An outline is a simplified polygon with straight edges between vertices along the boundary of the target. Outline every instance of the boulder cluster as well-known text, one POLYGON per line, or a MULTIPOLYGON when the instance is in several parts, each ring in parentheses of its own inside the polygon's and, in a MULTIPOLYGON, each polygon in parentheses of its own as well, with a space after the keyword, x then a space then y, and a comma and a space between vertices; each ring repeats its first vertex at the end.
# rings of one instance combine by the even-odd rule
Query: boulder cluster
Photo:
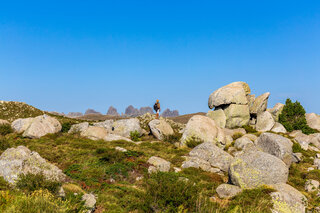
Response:
POLYGON ((268 99, 271 93, 267 92, 257 97, 256 98, 254 94, 250 94, 251 90, 248 84, 244 82, 235 82, 222 87, 215 91, 209 96, 208 105, 210 109, 214 109, 214 111, 209 111, 207 115, 214 120, 219 127, 224 128, 235 128, 244 126, 249 125, 255 128, 259 131, 263 131, 286 132, 285 128, 279 123, 277 123, 279 115, 283 109, 284 105, 280 103, 276 104, 273 109, 267 109, 268 99))

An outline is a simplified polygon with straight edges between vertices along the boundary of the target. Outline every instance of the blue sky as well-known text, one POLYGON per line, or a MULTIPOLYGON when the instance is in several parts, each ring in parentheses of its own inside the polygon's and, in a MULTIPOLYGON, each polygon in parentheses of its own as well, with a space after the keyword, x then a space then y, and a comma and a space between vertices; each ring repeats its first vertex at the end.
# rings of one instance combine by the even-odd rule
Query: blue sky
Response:
POLYGON ((152 105, 155 99, 159 98, 164 108, 177 109, 182 113, 208 111, 207 100, 212 92, 222 86, 235 81, 246 81, 255 95, 270 91, 269 108, 278 102, 284 102, 287 97, 300 101, 308 112, 320 113, 320 1, 276 1, 272 0, 264 1, 152 1, 148 0, 130 1, 12 1, 0 2, 0 99, 26 102, 43 110, 64 112, 75 111, 83 112, 89 107, 105 113, 111 104, 122 112, 130 103, 136 107, 152 105))

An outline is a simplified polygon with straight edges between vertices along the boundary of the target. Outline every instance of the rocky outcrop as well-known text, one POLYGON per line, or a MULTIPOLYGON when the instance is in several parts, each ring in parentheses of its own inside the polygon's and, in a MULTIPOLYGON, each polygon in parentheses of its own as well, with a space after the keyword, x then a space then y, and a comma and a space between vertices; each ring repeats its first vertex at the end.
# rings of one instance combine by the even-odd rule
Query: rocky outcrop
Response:
POLYGON ((278 122, 279 118, 279 116, 282 112, 283 109, 285 105, 281 103, 277 103, 272 109, 267 109, 267 111, 269 111, 272 115, 275 121, 278 122))
POLYGON ((112 106, 110 106, 107 112, 107 115, 114 116, 119 116, 119 112, 118 114, 117 109, 112 106))
POLYGON ((307 204, 307 198, 296 189, 289 185, 284 183, 278 183, 280 184, 275 184, 271 186, 277 191, 270 194, 272 198, 273 206, 273 212, 282 213, 290 213, 288 212, 297 213, 305 213, 305 211, 307 204))
POLYGON ((21 119, 22 118, 18 119, 12 122, 11 126, 14 131, 18 133, 22 133, 30 126, 34 119, 35 118, 27 118, 21 119))
POLYGON ((211 110, 207 113, 207 117, 208 117, 215 121, 216 124, 221 128, 225 128, 226 124, 226 116, 223 110, 221 109, 217 109, 219 110, 211 111, 211 110))
POLYGON ((287 132, 284 126, 281 124, 279 123, 277 121, 271 130, 272 132, 279 133, 287 133, 287 132))
POLYGON ((254 146, 253 142, 247 137, 242 136, 244 137, 238 138, 235 142, 234 147, 241 150, 245 150, 246 149, 254 146))
POLYGON ((7 181, 14 185, 20 174, 26 174, 30 173, 34 174, 43 173, 44 177, 50 180, 59 181, 65 181, 66 177, 61 170, 52 164, 49 163, 36 152, 30 150, 24 146, 19 146, 16 148, 10 148, 3 152, 0 158, 0 175, 7 181))
POLYGON ((112 128, 114 121, 112 120, 105 120, 105 121, 92 124, 94 125, 92 126, 101 127, 105 128, 108 132, 112 132, 112 128))
POLYGON ((263 151, 275 156, 282 160, 288 167, 291 165, 293 158, 292 160, 293 151, 292 153, 292 148, 293 144, 289 139, 279 135, 271 133, 264 133, 262 134, 261 134, 257 141, 257 147, 258 147, 263 151))
POLYGON ((314 113, 307 113, 306 116, 306 118, 308 126, 310 126, 310 127, 319 131, 320 131, 320 115, 318 115, 314 113))
POLYGON ((256 130, 259 131, 269 131, 274 127, 275 123, 275 122, 271 114, 267 111, 264 112, 259 114, 258 114, 256 126, 256 130))
POLYGON ((219 185, 216 189, 216 191, 219 197, 223 199, 227 198, 231 198, 235 196, 241 192, 243 190, 239 187, 234 185, 228 184, 223 184, 219 185))
POLYGON ((106 135, 103 139, 103 140, 108 141, 121 141, 134 142, 130 139, 119 135, 109 133, 109 134, 106 135))
POLYGON ((250 107, 250 113, 253 114, 258 115, 256 114, 263 113, 265 110, 266 112, 267 107, 268 99, 270 95, 270 93, 268 92, 266 93, 265 93, 259 96, 255 99, 253 103, 250 107))
POLYGON ((149 122, 149 126, 152 133, 158 140, 162 140, 167 136, 175 134, 172 128, 165 120, 161 119, 156 119, 149 122))
POLYGON ((112 133, 118 135, 125 137, 130 138, 130 133, 137 131, 141 136, 143 133, 143 131, 141 127, 140 128, 140 123, 139 119, 135 118, 130 118, 132 119, 124 119, 115 121, 112 126, 112 133))
POLYGON ((217 170, 213 169, 214 168, 218 168, 218 171, 220 170, 224 171, 228 171, 229 167, 230 164, 233 159, 233 157, 229 154, 218 147, 211 142, 207 142, 201 144, 197 146, 189 153, 189 157, 187 157, 187 160, 182 164, 182 168, 187 168, 192 167, 197 168, 201 168, 202 170, 212 172, 212 171, 217 172, 217 170))
POLYGON ((170 169, 171 163, 159 157, 153 156, 146 162, 148 163, 152 165, 153 166, 150 166, 148 170, 149 172, 150 173, 159 171, 162 172, 168 172, 170 169))
POLYGON ((161 115, 163 117, 175 117, 179 116, 179 111, 177 110, 173 110, 171 111, 170 109, 166 109, 166 111, 165 109, 161 115))
POLYGON ((180 146, 185 146, 188 141, 196 139, 206 142, 218 143, 216 142, 218 142, 217 137, 218 139, 218 128, 213 120, 205 116, 198 115, 194 115, 188 122, 186 126, 182 136, 180 146))
POLYGON ((289 173, 287 165, 283 161, 276 157, 270 154, 260 151, 254 150, 250 150, 238 156, 231 162, 229 172, 230 181, 234 184, 242 188, 253 188, 258 187, 264 185, 282 183, 286 183, 288 178, 288 173, 289 173))

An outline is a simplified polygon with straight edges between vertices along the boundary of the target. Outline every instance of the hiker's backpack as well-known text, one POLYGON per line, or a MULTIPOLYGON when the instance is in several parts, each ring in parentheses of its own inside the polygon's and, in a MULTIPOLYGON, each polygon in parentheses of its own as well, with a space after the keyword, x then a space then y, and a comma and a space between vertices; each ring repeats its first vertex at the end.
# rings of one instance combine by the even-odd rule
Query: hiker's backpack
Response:
POLYGON ((153 107, 153 108, 156 112, 158 109, 158 104, 156 102, 153 107))

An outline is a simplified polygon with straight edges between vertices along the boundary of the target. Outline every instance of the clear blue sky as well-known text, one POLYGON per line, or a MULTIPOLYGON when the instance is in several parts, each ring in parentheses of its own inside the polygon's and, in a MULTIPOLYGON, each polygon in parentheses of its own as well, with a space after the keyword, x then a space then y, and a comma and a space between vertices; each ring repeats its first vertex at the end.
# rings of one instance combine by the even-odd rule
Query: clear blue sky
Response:
POLYGON ((271 92, 269 107, 278 102, 284 102, 287 97, 300 101, 308 112, 320 113, 320 1, 283 0, 253 1, 178 1, 167 0, 111 1, 11 1, 0 2, 0 99, 22 101, 44 110, 65 112, 74 111, 84 112, 89 107, 105 113, 110 105, 115 106, 119 111, 123 111, 127 105, 131 104, 137 107, 151 105, 158 97, 164 108, 177 109, 182 113, 189 113, 208 110, 207 101, 211 92, 224 85, 236 81, 245 81, 249 84, 253 92, 258 95, 268 91, 271 92))

